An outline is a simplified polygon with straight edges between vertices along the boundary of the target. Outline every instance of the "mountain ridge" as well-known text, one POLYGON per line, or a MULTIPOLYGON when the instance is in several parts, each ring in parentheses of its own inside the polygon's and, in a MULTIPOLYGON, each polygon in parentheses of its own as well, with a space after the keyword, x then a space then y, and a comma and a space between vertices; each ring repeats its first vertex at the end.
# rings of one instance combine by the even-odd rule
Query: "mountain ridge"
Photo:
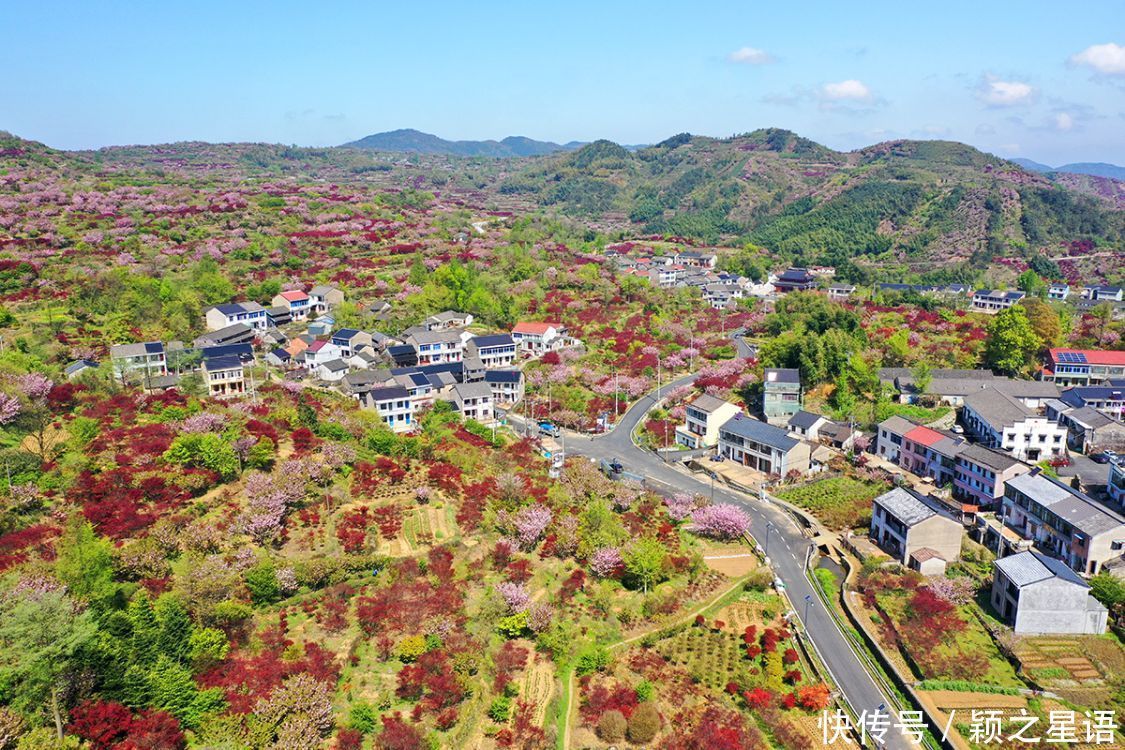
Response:
POLYGON ((1107 178, 1121 181, 1125 181, 1125 167, 1105 162, 1076 162, 1054 167, 1027 158, 1016 158, 1011 160, 1029 170, 1042 173, 1063 173, 1076 174, 1107 178))
POLYGON ((343 144, 339 148, 352 148, 364 150, 495 158, 538 156, 578 148, 585 144, 574 141, 564 144, 537 140, 524 136, 509 136, 499 140, 449 140, 411 128, 406 128, 372 134, 343 144))

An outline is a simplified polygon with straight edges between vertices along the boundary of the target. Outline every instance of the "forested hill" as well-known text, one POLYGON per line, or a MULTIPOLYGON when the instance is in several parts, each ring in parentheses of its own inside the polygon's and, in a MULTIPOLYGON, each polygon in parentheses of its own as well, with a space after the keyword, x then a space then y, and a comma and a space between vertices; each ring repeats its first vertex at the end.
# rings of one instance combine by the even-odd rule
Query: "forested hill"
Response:
POLYGON ((640 231, 700 238, 711 241, 732 237, 751 241, 798 261, 840 265, 855 259, 898 263, 917 269, 971 261, 977 268, 999 255, 1059 254, 1063 242, 1090 241, 1120 249, 1125 232, 1125 215, 1113 200, 1084 194, 1081 183, 1065 189, 1044 176, 960 143, 941 141, 891 141, 844 154, 784 130, 766 129, 726 139, 681 135, 634 153, 608 141, 597 141, 577 150, 529 161, 499 184, 500 193, 525 196, 567 214, 615 219, 640 231))

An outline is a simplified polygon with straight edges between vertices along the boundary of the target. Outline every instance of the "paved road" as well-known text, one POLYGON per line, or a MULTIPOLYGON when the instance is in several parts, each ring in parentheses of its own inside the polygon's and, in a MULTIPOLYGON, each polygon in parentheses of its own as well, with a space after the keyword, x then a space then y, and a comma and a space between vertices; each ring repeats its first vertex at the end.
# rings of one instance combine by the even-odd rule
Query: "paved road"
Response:
MULTIPOLYGON (((859 716, 866 710, 869 715, 881 707, 884 712, 892 704, 868 672, 831 616, 824 612, 816 593, 802 570, 812 543, 804 537, 792 518, 775 504, 761 501, 696 478, 672 467, 651 452, 640 449, 632 441, 632 432, 663 394, 694 380, 693 374, 671 382, 633 404, 611 432, 592 437, 567 432, 565 443, 567 455, 620 460, 626 471, 641 474, 661 485, 676 491, 713 496, 715 501, 731 503, 741 507, 751 516, 754 539, 766 550, 775 574, 784 582, 798 618, 803 621, 806 597, 812 597, 805 629, 852 709, 859 716)), ((883 747, 904 750, 915 747, 906 738, 893 731, 887 733, 883 747)))

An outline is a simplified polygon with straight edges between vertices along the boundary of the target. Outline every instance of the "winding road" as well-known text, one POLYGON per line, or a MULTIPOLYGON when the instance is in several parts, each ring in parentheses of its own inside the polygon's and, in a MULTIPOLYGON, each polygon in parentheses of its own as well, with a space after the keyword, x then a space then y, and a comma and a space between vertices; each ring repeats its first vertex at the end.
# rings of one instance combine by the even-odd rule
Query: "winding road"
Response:
MULTIPOLYGON (((696 375, 689 375, 670 382, 634 403, 610 432, 591 437, 568 431, 565 436, 565 451, 568 459, 576 455, 608 460, 619 459, 626 472, 644 475, 646 479, 671 491, 712 496, 715 501, 736 504, 750 515, 754 539, 765 550, 775 574, 784 584, 797 616, 848 704, 856 716, 871 715, 878 710, 891 716, 889 724, 894 725, 898 720, 893 713, 893 703, 870 674, 833 618, 824 611, 817 593, 805 574, 804 566, 812 545, 789 515, 778 505, 729 490, 725 486, 702 481, 673 467, 651 452, 641 449, 633 442, 632 435, 637 426, 666 393, 693 381, 696 375), (804 602, 810 602, 808 622, 804 622, 804 602)), ((887 732, 880 747, 907 750, 918 747, 893 729, 887 732)))

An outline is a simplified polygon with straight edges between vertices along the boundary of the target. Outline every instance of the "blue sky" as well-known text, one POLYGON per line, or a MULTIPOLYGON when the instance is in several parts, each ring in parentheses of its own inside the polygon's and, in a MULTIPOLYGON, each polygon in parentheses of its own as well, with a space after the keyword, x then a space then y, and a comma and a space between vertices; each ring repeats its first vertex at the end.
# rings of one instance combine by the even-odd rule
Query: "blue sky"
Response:
POLYGON ((62 148, 184 140, 281 142, 302 145, 333 145, 379 131, 409 126, 450 138, 496 138, 514 134, 559 141, 607 138, 623 143, 650 143, 679 132, 724 136, 767 126, 785 127, 836 148, 849 149, 892 138, 950 138, 1006 156, 1025 156, 1055 165, 1072 161, 1125 161, 1125 9, 1120 2, 945 2, 917 10, 904 2, 683 2, 451 3, 307 2, 45 2, 7 3, 0 62, 0 128, 62 148))

